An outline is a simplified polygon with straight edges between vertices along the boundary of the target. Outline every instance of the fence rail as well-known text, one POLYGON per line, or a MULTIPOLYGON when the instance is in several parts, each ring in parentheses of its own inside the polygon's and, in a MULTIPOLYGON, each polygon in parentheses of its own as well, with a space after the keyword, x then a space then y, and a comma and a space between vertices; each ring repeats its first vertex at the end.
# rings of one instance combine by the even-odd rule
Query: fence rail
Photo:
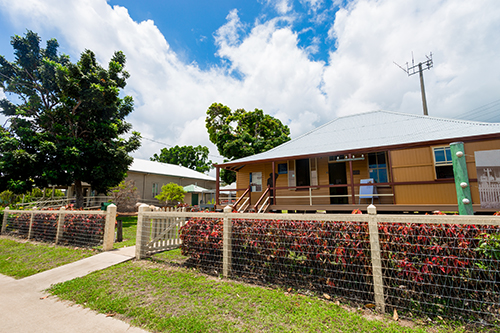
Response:
MULTIPOLYGON (((76 202, 76 197, 59 197, 49 198, 44 197, 36 199, 30 202, 23 203, 19 203, 14 206, 19 207, 36 207, 37 209, 50 208, 59 208, 62 206, 66 206, 76 202)), ((113 198, 110 196, 88 196, 83 198, 84 200, 84 208, 100 207, 101 203, 110 201, 109 200, 113 198)))
MULTIPOLYGON (((397 309, 401 317, 424 316, 480 323, 500 327, 500 233, 500 217, 476 216, 425 216, 377 215, 375 206, 369 205, 368 214, 270 214, 232 213, 228 206, 223 213, 177 212, 149 212, 143 215, 152 231, 156 222, 165 219, 175 219, 181 228, 176 237, 181 240, 183 253, 189 256, 188 264, 210 273, 247 281, 277 284, 302 290, 329 294, 334 298, 365 305, 373 303, 380 312, 390 312, 397 309)), ((154 233, 145 232, 138 225, 137 252, 149 241, 154 233)), ((145 249, 141 256, 148 255, 145 249)))
POLYGON ((12 210, 8 207, 4 209, 1 233, 17 237, 54 243, 59 244, 83 247, 93 247, 102 245, 104 251, 111 250, 113 247, 116 218, 116 205, 109 205, 106 211, 88 211, 66 210, 63 206, 58 210, 12 210))

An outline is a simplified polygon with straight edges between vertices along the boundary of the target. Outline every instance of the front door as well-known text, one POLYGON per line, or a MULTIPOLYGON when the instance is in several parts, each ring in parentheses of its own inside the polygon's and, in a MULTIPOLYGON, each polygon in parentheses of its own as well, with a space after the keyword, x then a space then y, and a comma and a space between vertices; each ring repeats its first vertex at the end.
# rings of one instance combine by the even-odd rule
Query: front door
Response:
POLYGON ((198 199, 199 201, 198 193, 192 193, 191 196, 192 206, 197 205, 198 205, 198 199))
MULTIPOLYGON (((338 163, 329 163, 329 185, 347 184, 346 163, 344 162, 340 162, 338 163)), ((348 204, 348 196, 347 198, 348 191, 347 186, 343 187, 330 187, 330 195, 347 195, 344 197, 330 197, 330 204, 348 204)))

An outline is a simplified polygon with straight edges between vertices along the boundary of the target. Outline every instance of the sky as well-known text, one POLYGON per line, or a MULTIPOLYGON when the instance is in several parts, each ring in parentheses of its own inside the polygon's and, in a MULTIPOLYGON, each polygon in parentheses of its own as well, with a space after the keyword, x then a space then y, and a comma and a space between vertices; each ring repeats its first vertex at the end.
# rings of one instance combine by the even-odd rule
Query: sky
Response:
MULTIPOLYGON (((177 145, 204 145, 210 148, 210 159, 215 162, 223 162, 216 149, 209 140, 205 125, 206 111, 213 102, 221 103, 233 109, 262 110, 288 125, 294 138, 338 117, 376 110, 384 110, 414 114, 423 114, 418 74, 409 76, 400 68, 423 62, 432 52, 433 68, 423 71, 429 116, 500 122, 500 7, 497 0, 239 0, 143 0, 0 0, 0 54, 14 61, 10 40, 12 35, 22 35, 29 29, 41 35, 43 48, 47 39, 56 38, 60 45, 60 52, 68 54, 75 63, 86 48, 94 51, 100 64, 106 65, 114 51, 121 50, 127 57, 126 69, 131 76, 123 93, 134 97, 135 110, 127 119, 143 137, 142 147, 131 155, 147 159, 162 148, 177 145)), ((6 96, 0 89, 0 98, 6 96)))

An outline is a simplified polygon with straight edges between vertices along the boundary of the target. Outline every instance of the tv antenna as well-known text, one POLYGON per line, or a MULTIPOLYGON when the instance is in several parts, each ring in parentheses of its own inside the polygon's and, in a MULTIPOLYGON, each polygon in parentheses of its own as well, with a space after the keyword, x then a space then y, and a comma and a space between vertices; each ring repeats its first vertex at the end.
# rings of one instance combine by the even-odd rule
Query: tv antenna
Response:
POLYGON ((427 105, 425 91, 423 76, 423 70, 430 70, 433 66, 432 53, 431 51, 429 56, 426 55, 427 60, 423 62, 419 62, 418 64, 415 64, 413 55, 412 51, 412 63, 411 68, 406 61, 406 69, 401 66, 395 62, 394 63, 405 72, 409 77, 419 72, 420 80, 420 84, 421 90, 422 100, 424 115, 428 116, 428 112, 427 105))

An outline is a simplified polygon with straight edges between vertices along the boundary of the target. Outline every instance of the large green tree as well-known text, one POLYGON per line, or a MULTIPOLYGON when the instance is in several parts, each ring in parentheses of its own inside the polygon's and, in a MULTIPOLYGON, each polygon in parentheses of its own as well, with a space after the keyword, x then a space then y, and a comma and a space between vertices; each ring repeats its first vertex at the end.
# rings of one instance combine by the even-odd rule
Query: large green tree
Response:
POLYGON ((77 63, 72 64, 67 56, 58 54, 58 42, 54 39, 49 40, 45 49, 40 47, 40 36, 29 30, 24 37, 14 36, 11 42, 14 49, 15 61, 10 62, 0 55, 0 87, 8 94, 15 96, 9 100, 5 99, 0 102, 0 111, 9 118, 9 128, 3 128, 0 134, 0 186, 18 192, 28 191, 33 185, 39 186, 76 184, 76 206, 81 207, 83 203, 82 182, 87 182, 100 193, 121 183, 133 159, 128 154, 140 147, 140 133, 134 132, 127 140, 120 137, 131 130, 131 124, 125 122, 125 117, 133 111, 133 101, 130 96, 120 97, 120 90, 125 87, 129 75, 124 69, 126 56, 121 52, 115 52, 106 69, 99 65, 93 52, 85 49, 77 63))
POLYGON ((212 161, 208 160, 209 149, 207 147, 199 145, 195 147, 191 146, 180 146, 176 145, 175 147, 161 149, 160 155, 156 154, 149 160, 154 161, 179 165, 204 173, 209 171, 212 167, 212 161))
MULTIPOLYGON (((215 144, 220 154, 228 161, 260 153, 271 149, 281 144, 290 140, 290 129, 278 119, 266 114, 261 110, 247 111, 243 109, 238 109, 233 111, 228 107, 220 103, 213 103, 207 111, 206 124, 210 141, 215 144)), ((234 182, 236 178, 234 172, 222 170, 221 175, 222 180, 228 184, 234 182)))

